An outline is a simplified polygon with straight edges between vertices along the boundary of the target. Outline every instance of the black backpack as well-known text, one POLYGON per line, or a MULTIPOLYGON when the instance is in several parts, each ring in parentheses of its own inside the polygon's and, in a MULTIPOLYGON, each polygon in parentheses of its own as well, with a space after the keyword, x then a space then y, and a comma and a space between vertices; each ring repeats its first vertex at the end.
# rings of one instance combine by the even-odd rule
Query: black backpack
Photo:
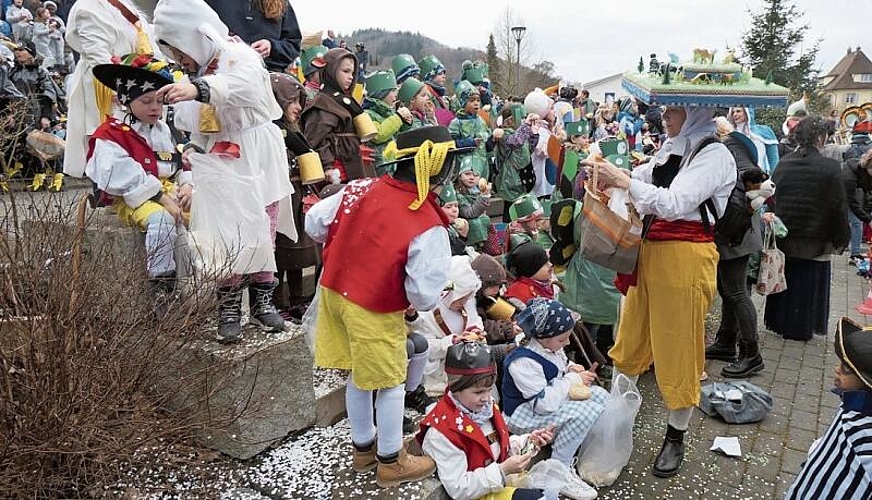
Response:
MULTIPOLYGON (((723 214, 719 216, 712 198, 707 199, 699 208, 702 221, 706 231, 710 232, 714 224, 715 239, 718 244, 733 246, 741 244, 746 234, 752 227, 753 210, 747 197, 743 181, 737 168, 736 175, 736 183, 729 197, 723 214), (713 215, 714 221, 710 221, 709 213, 713 215)), ((705 138, 695 151, 701 151, 705 146, 719 141, 713 137, 705 138)))

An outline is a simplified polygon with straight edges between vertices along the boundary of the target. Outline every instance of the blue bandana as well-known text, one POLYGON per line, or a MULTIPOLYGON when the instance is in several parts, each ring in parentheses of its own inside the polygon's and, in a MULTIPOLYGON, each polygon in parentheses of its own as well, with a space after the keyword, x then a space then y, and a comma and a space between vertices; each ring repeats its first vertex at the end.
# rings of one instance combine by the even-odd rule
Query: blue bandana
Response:
POLYGON ((569 310, 559 302, 551 299, 539 298, 534 298, 527 302, 526 309, 518 314, 517 322, 527 336, 534 338, 549 338, 557 336, 571 330, 575 324, 575 320, 569 310))

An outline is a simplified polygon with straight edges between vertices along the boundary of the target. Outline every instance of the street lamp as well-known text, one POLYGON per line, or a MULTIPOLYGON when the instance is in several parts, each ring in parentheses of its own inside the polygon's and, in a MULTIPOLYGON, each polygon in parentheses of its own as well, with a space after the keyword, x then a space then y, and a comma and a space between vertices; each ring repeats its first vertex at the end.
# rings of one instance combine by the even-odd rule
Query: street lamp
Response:
POLYGON ((523 26, 516 26, 511 28, 511 31, 514 37, 517 44, 516 74, 516 88, 520 88, 520 75, 521 71, 520 58, 520 51, 521 41, 525 34, 527 28, 523 26))

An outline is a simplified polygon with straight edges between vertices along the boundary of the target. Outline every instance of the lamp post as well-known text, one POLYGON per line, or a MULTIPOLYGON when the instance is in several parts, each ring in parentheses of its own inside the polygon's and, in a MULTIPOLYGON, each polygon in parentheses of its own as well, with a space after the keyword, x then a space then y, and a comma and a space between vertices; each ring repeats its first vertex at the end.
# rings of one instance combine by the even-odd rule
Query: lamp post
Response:
POLYGON ((520 75, 521 71, 520 58, 520 51, 521 41, 525 34, 527 28, 524 26, 516 26, 511 28, 511 31, 514 37, 517 44, 516 74, 516 82, 515 86, 516 90, 520 87, 520 75))

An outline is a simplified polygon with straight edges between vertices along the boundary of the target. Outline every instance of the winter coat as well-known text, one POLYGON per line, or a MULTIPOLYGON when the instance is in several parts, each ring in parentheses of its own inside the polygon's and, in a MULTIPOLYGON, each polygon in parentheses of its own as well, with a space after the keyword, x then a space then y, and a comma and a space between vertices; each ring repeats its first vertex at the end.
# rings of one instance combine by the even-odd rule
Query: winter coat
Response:
MULTIPOLYGON (((720 259, 725 261, 746 256, 759 251, 762 247, 762 237, 758 228, 762 227, 760 214, 756 212, 752 218, 752 224, 750 229, 746 233, 741 243, 737 245, 729 245, 718 242, 717 248, 720 255, 720 259)), ((728 135, 721 140, 735 159, 739 175, 746 171, 757 167, 754 162, 751 153, 741 141, 729 135, 728 135)))
POLYGON ((367 97, 364 102, 364 109, 376 126, 378 130, 376 137, 367 144, 376 150, 373 156, 375 163, 376 174, 379 176, 387 172, 381 166, 384 162, 383 151, 400 130, 404 123, 401 117, 396 114, 392 108, 381 100, 373 98, 367 97))
POLYGON ((258 40, 265 39, 269 41, 271 45, 270 55, 263 59, 268 71, 283 72, 291 65, 299 55, 302 36, 295 13, 291 4, 287 5, 286 11, 280 19, 267 19, 253 0, 206 0, 207 4, 217 13, 219 17, 227 26, 232 34, 238 36, 246 43, 250 44, 258 40))
POLYGON ((774 203, 770 208, 783 222, 789 230, 788 235, 779 242, 779 247, 788 258, 811 259, 834 252, 841 253, 849 243, 850 233, 847 216, 847 203, 839 162, 823 157, 815 148, 809 151, 801 149, 782 159, 772 178, 777 187, 774 203))
POLYGON ((495 142, 495 151, 496 159, 499 171, 495 179, 495 192, 508 203, 527 193, 521 181, 520 171, 530 165, 530 149, 526 141, 518 142, 512 140, 515 134, 511 128, 504 128, 505 134, 501 140, 495 142))
MULTIPOLYGON (((465 153, 478 156, 485 160, 485 171, 481 173, 483 178, 489 179, 489 170, 487 166, 487 153, 485 144, 490 135, 490 129, 482 118, 477 115, 469 115, 460 110, 449 125, 449 131, 458 148, 467 147, 477 147, 470 153, 465 153), (480 144, 476 146, 475 139, 481 139, 480 144)), ((456 159, 459 165, 460 158, 456 159)))
POLYGON ((288 139, 294 128, 282 119, 276 123, 282 130, 282 134, 285 140, 290 170, 290 180, 294 189, 291 195, 291 208, 298 236, 296 242, 281 233, 277 232, 275 244, 276 267, 281 270, 302 269, 319 264, 320 260, 319 252, 315 242, 304 231, 305 216, 303 209, 302 197, 306 194, 307 187, 303 186, 296 160, 296 156, 288 139))
MULTIPOLYGON (((340 89, 334 75, 343 59, 350 58, 357 67, 355 55, 347 50, 338 48, 329 50, 324 57, 327 62, 326 67, 321 70, 321 79, 323 87, 303 113, 302 118, 304 135, 314 150, 318 152, 325 170, 332 169, 337 162, 344 170, 348 181, 376 175, 374 170, 364 168, 360 152, 360 143, 353 122, 352 112, 342 101, 347 98, 352 99, 351 94, 340 89)), ((354 89, 356 74, 350 88, 354 89)))
POLYGON ((844 162, 842 170, 842 174, 848 206, 852 213, 864 223, 872 222, 872 214, 869 213, 863 203, 866 194, 872 192, 872 177, 865 168, 859 166, 859 158, 853 158, 844 162))
POLYGON ((36 98, 32 106, 30 119, 34 125, 43 117, 53 118, 53 106, 63 98, 61 89, 55 84, 47 70, 39 65, 39 59, 32 64, 27 66, 16 63, 9 75, 9 79, 23 95, 36 98))

